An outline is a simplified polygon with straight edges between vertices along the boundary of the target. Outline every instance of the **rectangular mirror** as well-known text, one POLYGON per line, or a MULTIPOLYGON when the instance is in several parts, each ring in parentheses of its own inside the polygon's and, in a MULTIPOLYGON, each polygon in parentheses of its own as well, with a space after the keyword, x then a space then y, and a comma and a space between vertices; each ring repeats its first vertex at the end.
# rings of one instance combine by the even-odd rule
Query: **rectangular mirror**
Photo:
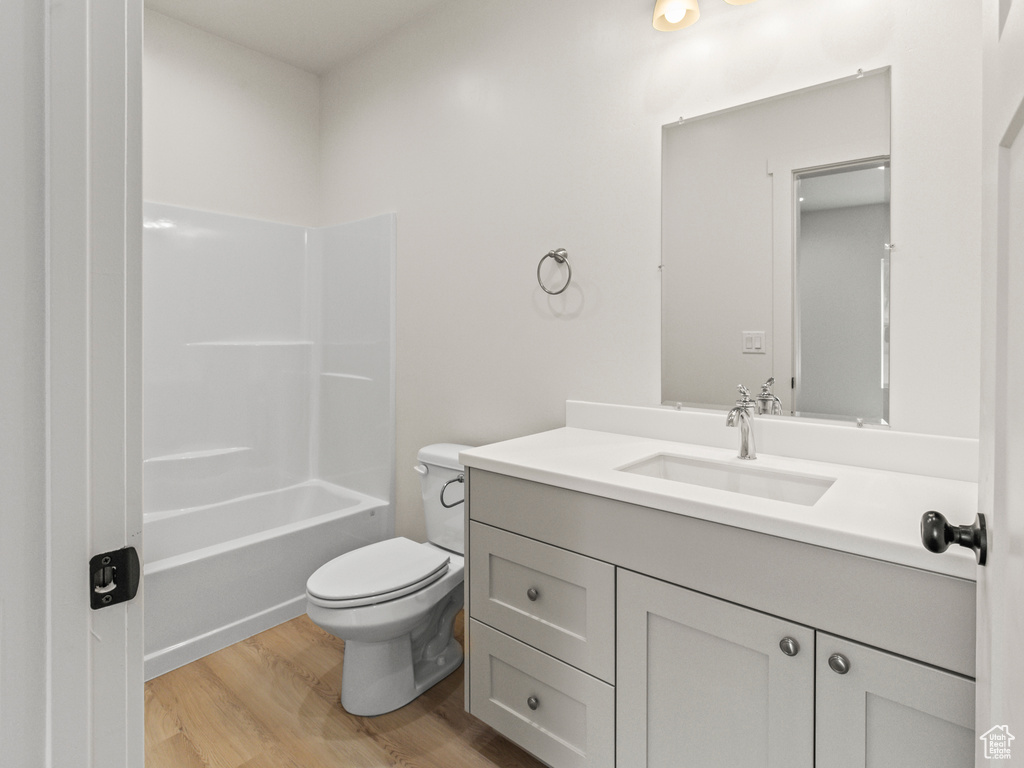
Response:
POLYGON ((663 128, 662 241, 662 400, 666 403, 718 408, 732 406, 740 383, 757 395, 763 382, 773 377, 783 413, 883 424, 888 422, 888 294, 890 98, 889 70, 883 69, 668 125, 663 128))

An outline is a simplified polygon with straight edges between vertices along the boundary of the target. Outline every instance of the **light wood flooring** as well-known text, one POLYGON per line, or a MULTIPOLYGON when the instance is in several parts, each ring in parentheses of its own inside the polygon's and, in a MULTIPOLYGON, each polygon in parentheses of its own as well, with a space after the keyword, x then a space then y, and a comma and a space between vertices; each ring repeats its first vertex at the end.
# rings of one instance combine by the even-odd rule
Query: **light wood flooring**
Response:
MULTIPOLYGON (((463 711, 463 667, 404 708, 372 719, 349 715, 340 705, 343 644, 302 616, 148 682, 145 689, 146 768, 489 768, 544 768, 539 762, 463 711)), ((456 635, 462 642, 462 614, 456 623, 456 635)))

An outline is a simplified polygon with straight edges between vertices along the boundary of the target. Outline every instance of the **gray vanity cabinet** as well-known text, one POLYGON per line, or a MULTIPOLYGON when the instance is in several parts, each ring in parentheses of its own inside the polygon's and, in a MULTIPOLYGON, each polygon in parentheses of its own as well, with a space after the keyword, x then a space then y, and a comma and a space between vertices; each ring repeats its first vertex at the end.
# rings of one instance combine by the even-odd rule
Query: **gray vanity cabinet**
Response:
POLYGON ((806 627, 621 569, 618 573, 616 707, 618 714, 616 768, 675 768, 684 765, 718 768, 761 765, 770 768, 813 768, 814 752, 814 631, 806 627))
POLYGON ((817 719, 816 768, 863 768, 867 766, 898 766, 902 768, 967 768, 974 765, 974 682, 970 679, 824 633, 818 633, 816 669, 817 719))
POLYGON ((711 768, 762 765, 772 768, 862 768, 868 766, 910 768, 968 768, 973 765, 974 689, 973 680, 622 569, 618 570, 616 707, 618 712, 617 768, 675 768, 683 764, 711 768))
POLYGON ((973 764, 975 583, 969 581, 681 515, 470 468, 467 492, 466 709, 555 768, 717 767, 812 768, 966 768, 973 764))

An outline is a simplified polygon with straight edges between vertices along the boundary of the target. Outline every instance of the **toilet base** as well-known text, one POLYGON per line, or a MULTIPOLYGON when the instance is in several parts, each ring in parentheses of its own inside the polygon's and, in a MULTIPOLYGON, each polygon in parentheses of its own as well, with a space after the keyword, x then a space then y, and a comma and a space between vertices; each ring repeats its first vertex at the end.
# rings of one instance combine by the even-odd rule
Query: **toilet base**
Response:
POLYGON ((372 716, 387 713, 407 704, 457 669, 462 663, 464 654, 461 646, 453 636, 454 620, 463 603, 463 589, 461 583, 427 615, 424 621, 410 632, 391 640, 376 642, 345 641, 341 701, 344 709, 353 715, 372 716))

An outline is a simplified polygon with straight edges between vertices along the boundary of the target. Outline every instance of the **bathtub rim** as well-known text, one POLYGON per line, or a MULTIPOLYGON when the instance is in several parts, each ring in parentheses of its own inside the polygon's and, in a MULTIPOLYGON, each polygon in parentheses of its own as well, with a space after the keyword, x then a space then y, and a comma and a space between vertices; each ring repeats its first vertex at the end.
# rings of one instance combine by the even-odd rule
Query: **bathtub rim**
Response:
MULTIPOLYGON (((183 553, 150 561, 143 561, 143 577, 191 563, 218 553, 250 545, 295 531, 300 531, 320 524, 332 518, 373 510, 390 511, 392 506, 389 502, 349 488, 318 479, 311 479, 285 487, 236 497, 225 501, 172 510, 164 510, 143 514, 143 538, 145 534, 145 522, 160 521, 207 509, 250 500, 297 489, 312 487, 320 488, 337 497, 355 500, 355 504, 242 536, 183 553)), ((143 539, 143 557, 145 552, 143 539)))

